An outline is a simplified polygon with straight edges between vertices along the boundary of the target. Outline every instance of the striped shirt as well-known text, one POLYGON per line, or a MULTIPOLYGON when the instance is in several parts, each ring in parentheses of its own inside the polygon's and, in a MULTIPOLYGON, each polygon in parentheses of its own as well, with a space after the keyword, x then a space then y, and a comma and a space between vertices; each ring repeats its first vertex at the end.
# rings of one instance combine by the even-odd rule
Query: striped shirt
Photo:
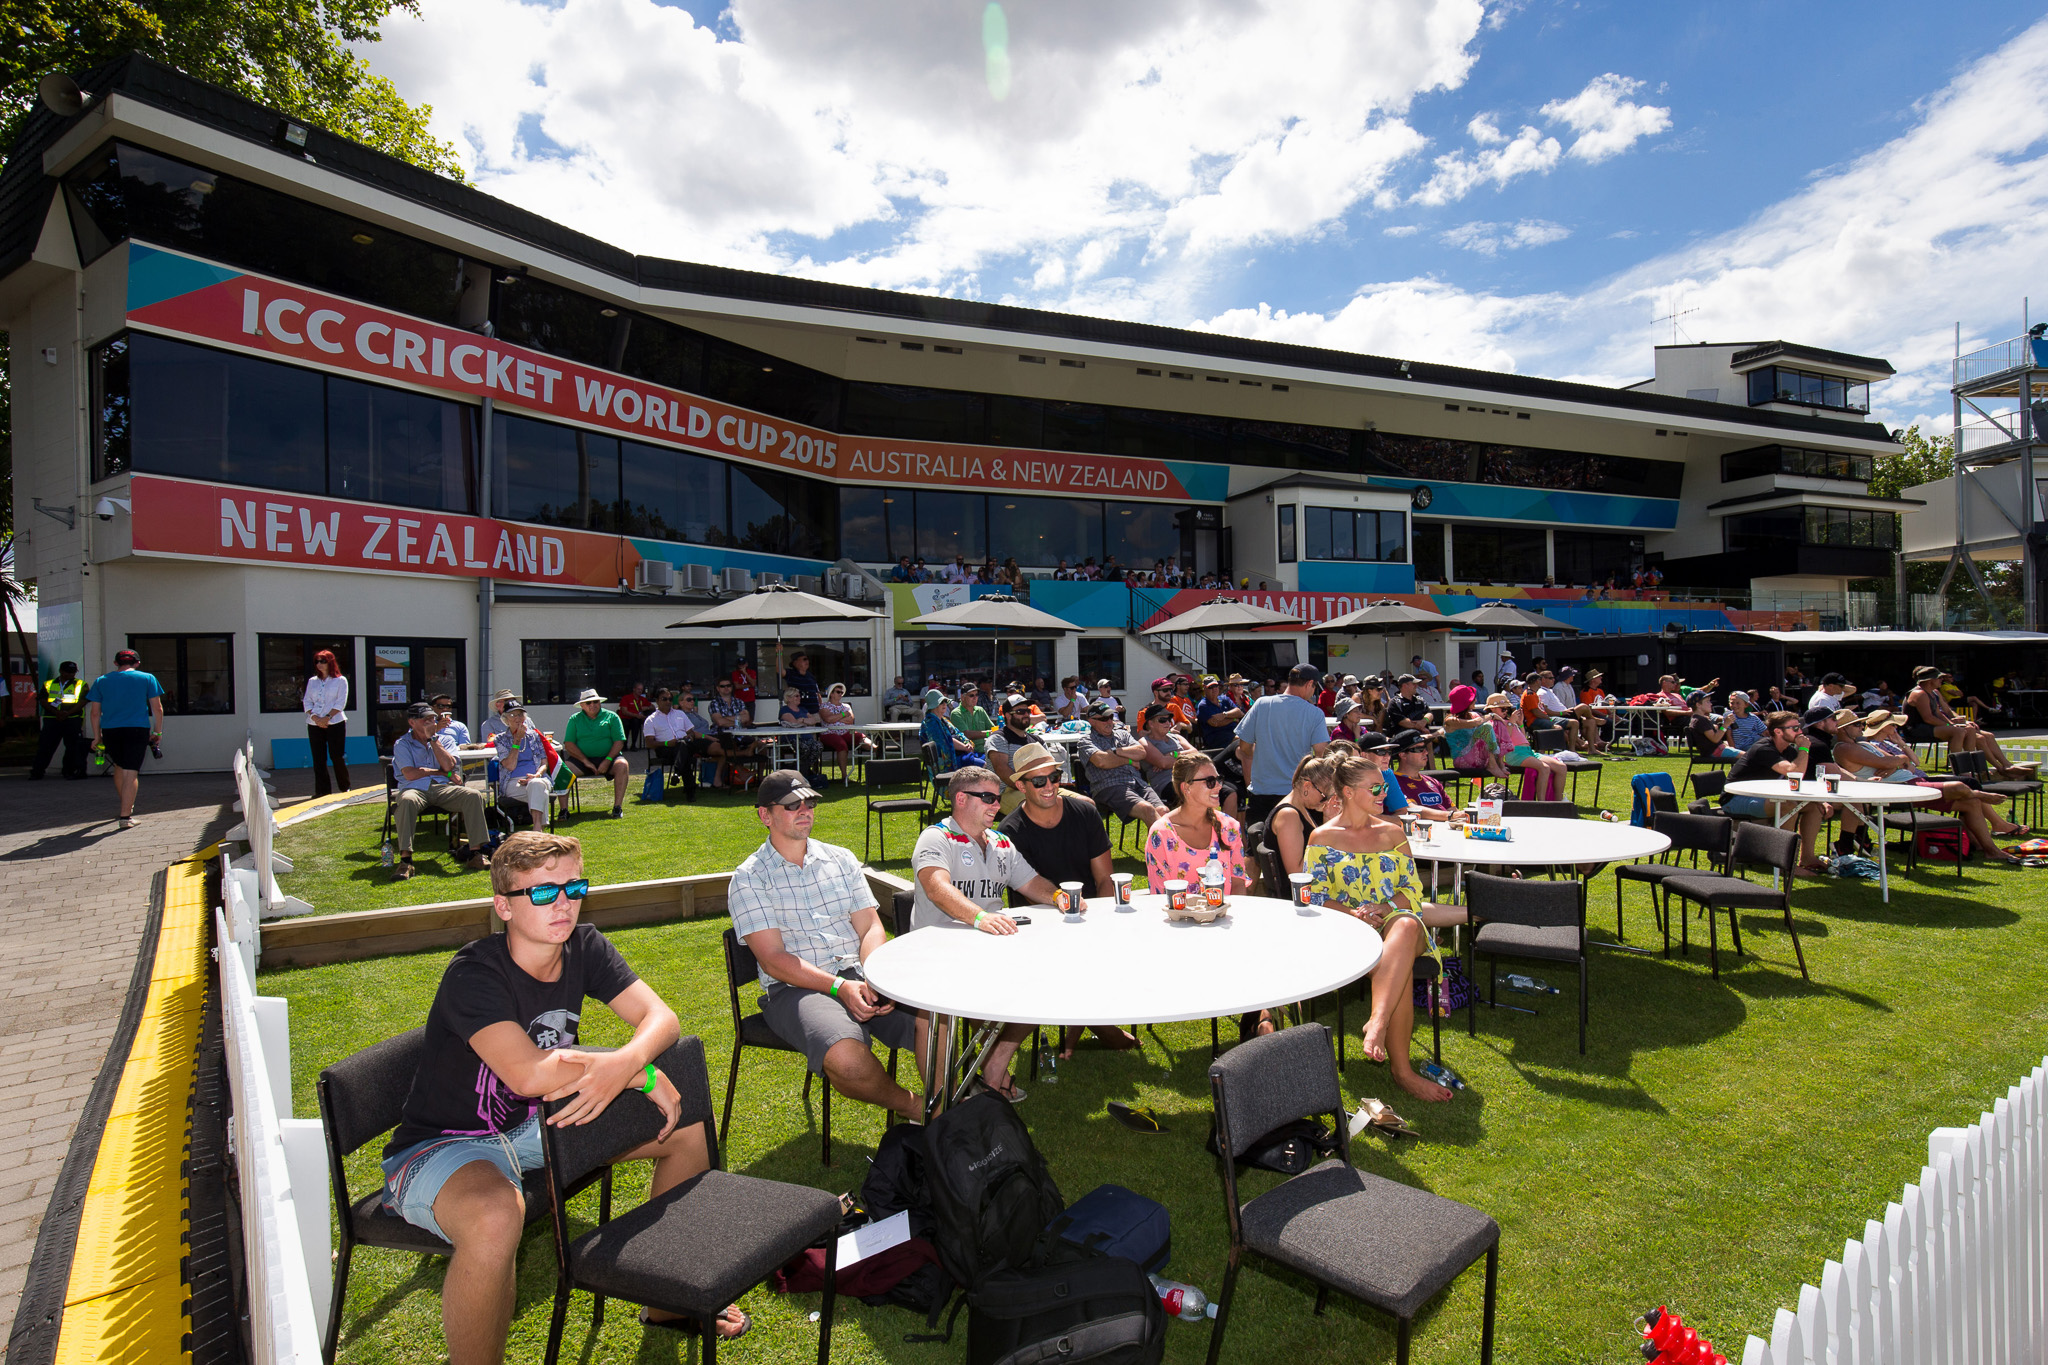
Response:
MULTIPOLYGON (((802 867, 791 863, 767 841, 739 865, 730 879, 727 899, 734 930, 743 941, 751 934, 773 929, 781 932, 784 949, 815 967, 835 975, 859 962, 859 935, 852 925, 852 915, 878 906, 859 863, 850 850, 811 839, 807 843, 802 867)), ((758 976, 764 988, 774 980, 764 969, 758 976)))

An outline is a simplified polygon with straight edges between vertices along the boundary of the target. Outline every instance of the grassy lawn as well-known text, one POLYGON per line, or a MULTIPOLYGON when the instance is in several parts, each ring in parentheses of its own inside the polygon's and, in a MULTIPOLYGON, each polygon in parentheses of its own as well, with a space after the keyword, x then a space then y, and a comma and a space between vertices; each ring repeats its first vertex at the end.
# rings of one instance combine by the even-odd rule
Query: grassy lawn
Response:
MULTIPOLYGON (((1725 956, 1716 982, 1698 946, 1689 962, 1604 953, 1594 958, 1589 1055, 1578 1056, 1570 995, 1554 997, 1537 1016, 1479 1011, 1477 1039, 1447 1027, 1443 1053, 1471 1087, 1447 1105, 1398 1104, 1424 1137, 1397 1147, 1368 1136, 1352 1147, 1362 1167, 1481 1207, 1503 1224, 1498 1348, 1501 1361, 1617 1360, 1630 1351, 1628 1320, 1647 1305, 1667 1301, 1734 1357, 1746 1332, 1767 1336, 1772 1317, 1920 1168, 1931 1127, 1970 1122, 2048 1049, 2037 967, 2048 947, 2037 873, 1973 868, 1895 876, 1889 907, 1871 884, 1801 883, 1794 910, 1814 981, 1801 981, 1781 926, 1761 914, 1743 919, 1746 959, 1725 956)), ((1223 1278, 1224 1225, 1214 1160, 1205 1154, 1207 1028, 1162 1026, 1174 1064, 1085 1048, 1052 1084, 1035 1084, 1022 1112, 1069 1200, 1112 1180, 1166 1203, 1175 1223, 1171 1275, 1215 1291, 1223 1278), (1151 1104, 1169 1117, 1169 1133, 1140 1137, 1105 1117, 1107 1099, 1151 1104)), ((436 953, 266 974, 262 990, 292 1000, 296 1112, 315 1114, 312 1085, 320 1067, 422 1019, 448 955, 436 953)), ((850 1104, 837 1107, 834 1167, 820 1166, 814 1112, 800 1104, 801 1062, 750 1054, 742 1068, 728 1164, 735 1170, 837 1190, 858 1188, 881 1118, 850 1104)), ((726 869, 759 842, 750 810, 709 799, 565 825, 587 841, 590 871, 607 881, 726 869)), ((1302 1285, 1250 1271, 1241 1280, 1226 1356, 1234 1362, 1392 1360, 1393 1335, 1379 1315, 1336 1301, 1319 1320, 1302 1285)), ((435 862, 405 886, 378 877, 375 806, 312 822, 279 840, 300 867, 286 888, 329 911, 481 895, 484 876, 442 877, 435 862)), ((439 1360, 439 1260, 371 1250, 358 1253, 343 1325, 343 1360, 439 1360)), ((725 920, 621 930, 613 940, 706 1044, 717 1087, 731 1038, 718 942, 725 920)), ((695 1350, 673 1334, 644 1332, 616 1305, 592 1339, 587 1295, 570 1312, 565 1360, 684 1362, 695 1350)), ((965 1346, 905 1345, 910 1314, 843 1302, 836 1360, 935 1362, 961 1359, 965 1346)), ((814 1360, 813 1296, 788 1300, 757 1290, 745 1300, 758 1325, 730 1354, 738 1360, 814 1360)), ((1477 1358, 1481 1276, 1473 1271, 1427 1310, 1415 1333, 1418 1361, 1477 1358)), ((538 1360, 545 1341, 554 1266, 544 1234, 527 1241, 510 1360, 538 1360)), ((836 796, 820 811, 819 836, 859 848, 860 799, 836 796)), ((1359 1061, 1354 1037, 1344 1078, 1347 1094, 1396 1098, 1385 1069, 1359 1061)), ((1199 1361, 1211 1329, 1171 1322, 1169 1360, 1199 1361)), ((1592 924, 1611 937, 1614 878, 1592 884, 1592 924)), ((1617 807, 1643 763, 1609 768, 1603 805, 1617 807)), ((1653 927, 1645 892, 1628 890, 1630 934, 1645 941, 1653 927)), ((589 1042, 616 1042, 624 1031, 606 1010, 586 1015, 589 1042)), ((376 1178, 373 1149, 353 1165, 357 1190, 376 1178)), ((897 822, 890 851, 907 854, 909 821, 897 822)), ((645 1188, 638 1175, 624 1179, 622 1201, 645 1188)))

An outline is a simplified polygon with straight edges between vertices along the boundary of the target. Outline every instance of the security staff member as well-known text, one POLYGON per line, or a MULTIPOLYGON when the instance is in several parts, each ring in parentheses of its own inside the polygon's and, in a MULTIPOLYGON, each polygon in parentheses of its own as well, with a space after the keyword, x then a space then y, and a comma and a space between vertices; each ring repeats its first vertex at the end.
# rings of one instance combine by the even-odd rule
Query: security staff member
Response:
POLYGON ((62 771, 66 779, 82 779, 86 777, 87 744, 83 728, 83 716, 86 703, 86 686, 78 676, 78 665, 73 661, 63 661, 59 667, 58 674, 43 684, 41 703, 41 729, 37 754, 29 774, 31 780, 41 780, 61 744, 64 751, 62 771))

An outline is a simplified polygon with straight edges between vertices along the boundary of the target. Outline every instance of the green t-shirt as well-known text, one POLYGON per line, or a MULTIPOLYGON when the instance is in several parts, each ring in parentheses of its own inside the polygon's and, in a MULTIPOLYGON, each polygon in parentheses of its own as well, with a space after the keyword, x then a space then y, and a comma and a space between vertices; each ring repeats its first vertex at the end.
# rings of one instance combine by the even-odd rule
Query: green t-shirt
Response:
POLYGON ((972 708, 955 708, 950 718, 956 727, 968 738, 974 741, 978 749, 985 746, 989 733, 995 728, 985 708, 977 706, 972 708))
POLYGON ((618 714, 602 708, 594 719, 578 708, 571 714, 564 731, 564 743, 573 745, 587 758, 594 761, 605 758, 614 744, 623 744, 625 737, 623 724, 618 714))

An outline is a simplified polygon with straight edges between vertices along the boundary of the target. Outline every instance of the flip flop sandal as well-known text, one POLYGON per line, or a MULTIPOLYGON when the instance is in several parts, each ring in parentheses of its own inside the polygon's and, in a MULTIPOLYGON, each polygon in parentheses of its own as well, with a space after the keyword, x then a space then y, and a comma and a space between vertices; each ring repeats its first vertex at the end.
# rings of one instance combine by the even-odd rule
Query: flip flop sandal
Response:
POLYGON ((409 860, 400 863, 395 870, 394 875, 397 880, 409 880, 416 874, 416 866, 409 860))
POLYGON ((1354 1139, 1367 1131, 1374 1131, 1386 1136, 1419 1136, 1403 1117, 1394 1112, 1390 1106, 1375 1098, 1364 1098, 1351 1116, 1348 1128, 1350 1137, 1354 1139))
MULTIPOLYGON (((660 1319, 654 1319, 649 1316, 651 1309, 642 1307, 638 1315, 638 1322, 644 1327, 675 1331, 694 1335, 699 1332, 698 1320, 685 1316, 660 1319)), ((718 1333, 720 1343, 731 1343, 747 1335, 753 1325, 751 1317, 742 1310, 740 1330, 730 1334, 718 1333)), ((726 1320, 721 1312, 718 1323, 723 1324, 726 1320)))
POLYGON ((1151 1108, 1135 1108, 1121 1101, 1108 1101, 1106 1108, 1111 1117, 1133 1131, 1143 1133, 1159 1133, 1169 1131, 1151 1108))
POLYGON ((2048 867, 2048 858, 2040 855, 2032 855, 2020 860, 2018 865, 2030 868, 2037 868, 2048 867))

